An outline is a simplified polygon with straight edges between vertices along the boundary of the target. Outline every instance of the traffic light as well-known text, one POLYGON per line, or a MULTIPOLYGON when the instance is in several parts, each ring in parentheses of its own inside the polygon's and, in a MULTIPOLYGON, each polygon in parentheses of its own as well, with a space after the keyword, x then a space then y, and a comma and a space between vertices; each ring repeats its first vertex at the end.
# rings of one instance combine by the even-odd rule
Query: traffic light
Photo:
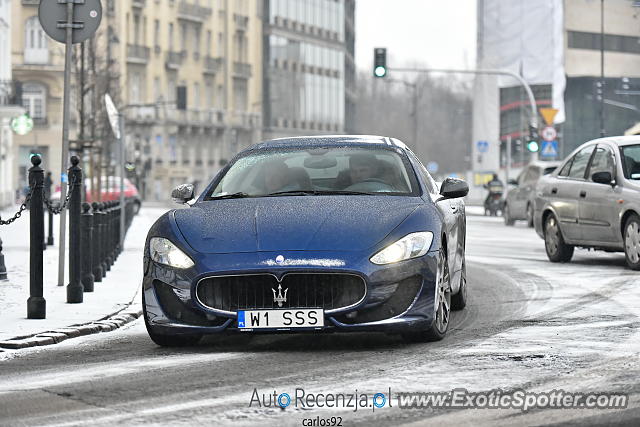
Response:
POLYGON ((374 77, 381 78, 387 76, 386 53, 386 48, 374 48, 374 66, 373 71, 374 77))
POLYGON ((538 131, 536 127, 530 125, 529 128, 529 137, 526 146, 529 152, 538 152, 539 148, 539 136, 538 131))

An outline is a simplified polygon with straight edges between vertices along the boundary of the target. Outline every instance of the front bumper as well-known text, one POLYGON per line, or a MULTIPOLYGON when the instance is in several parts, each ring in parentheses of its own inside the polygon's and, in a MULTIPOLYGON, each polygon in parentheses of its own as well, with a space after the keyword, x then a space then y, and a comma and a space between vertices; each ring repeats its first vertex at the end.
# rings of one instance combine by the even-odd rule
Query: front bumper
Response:
MULTIPOLYGON (((372 331, 399 332, 425 328, 432 324, 434 312, 435 288, 437 269, 437 251, 432 251, 421 257, 391 265, 381 266, 374 265, 365 257, 352 253, 331 253, 330 257, 324 252, 291 252, 274 253, 220 254, 201 255, 193 268, 179 271, 145 259, 145 272, 143 283, 145 310, 149 327, 159 334, 208 334, 241 332, 237 327, 236 314, 212 309, 203 305, 196 297, 195 286, 201 279, 212 276, 255 274, 270 274, 280 277, 287 273, 335 273, 354 274, 359 276, 366 282, 366 295, 359 303, 343 310, 339 309, 325 315, 325 326, 321 332, 346 331, 372 331), (273 261, 279 255, 283 255, 287 261, 280 266, 273 261)), ((257 332, 274 332, 275 330, 261 330, 257 332)), ((303 332, 295 327, 291 332, 303 332)))

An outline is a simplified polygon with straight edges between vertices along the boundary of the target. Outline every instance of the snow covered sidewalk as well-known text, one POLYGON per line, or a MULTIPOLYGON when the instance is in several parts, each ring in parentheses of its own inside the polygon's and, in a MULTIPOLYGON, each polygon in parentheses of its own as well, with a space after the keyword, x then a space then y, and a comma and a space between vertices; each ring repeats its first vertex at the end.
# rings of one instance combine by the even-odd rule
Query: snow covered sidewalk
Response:
MULTIPOLYGON (((26 319, 29 293, 29 216, 27 211, 14 223, 0 228, 8 280, 0 282, 0 348, 18 348, 35 345, 45 345, 60 341, 69 337, 114 329, 140 316, 140 303, 138 295, 142 277, 142 255, 147 231, 159 216, 168 210, 168 206, 144 206, 134 220, 127 234, 123 251, 102 282, 96 282, 94 292, 84 292, 84 303, 66 304, 66 286, 68 282, 68 260, 65 270, 65 286, 57 286, 58 252, 58 216, 54 217, 55 245, 47 247, 44 253, 44 297, 46 301, 46 320, 26 319), (15 339, 26 337, 30 339, 15 339)), ((2 210, 2 217, 6 218, 13 214, 14 209, 2 210)))

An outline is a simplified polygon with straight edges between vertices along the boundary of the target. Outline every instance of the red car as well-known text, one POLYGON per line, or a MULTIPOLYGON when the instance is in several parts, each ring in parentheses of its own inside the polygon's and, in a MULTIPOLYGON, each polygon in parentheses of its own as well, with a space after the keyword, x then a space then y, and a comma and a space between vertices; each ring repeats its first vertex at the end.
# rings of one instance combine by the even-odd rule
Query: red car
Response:
MULTIPOLYGON (((111 176, 106 179, 103 177, 101 184, 101 194, 100 201, 107 201, 118 200, 120 195, 120 178, 118 177, 111 176)), ((137 188, 129 179, 125 178, 125 198, 133 198, 135 204, 134 209, 135 215, 139 212, 141 205, 141 200, 137 188)), ((85 201, 91 203, 99 200, 94 200, 91 190, 92 186, 91 180, 87 178, 85 181, 85 201)), ((55 192, 51 197, 51 201, 59 202, 60 198, 60 186, 58 185, 55 192)))

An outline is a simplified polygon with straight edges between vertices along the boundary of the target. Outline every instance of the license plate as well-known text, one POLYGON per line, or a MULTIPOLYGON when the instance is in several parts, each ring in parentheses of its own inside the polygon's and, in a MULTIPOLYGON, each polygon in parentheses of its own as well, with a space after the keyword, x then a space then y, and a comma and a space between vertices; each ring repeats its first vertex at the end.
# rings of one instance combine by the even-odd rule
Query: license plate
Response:
POLYGON ((318 328, 324 326, 324 314, 322 309, 288 309, 284 310, 262 310, 238 311, 238 329, 244 329, 284 328, 318 328))

